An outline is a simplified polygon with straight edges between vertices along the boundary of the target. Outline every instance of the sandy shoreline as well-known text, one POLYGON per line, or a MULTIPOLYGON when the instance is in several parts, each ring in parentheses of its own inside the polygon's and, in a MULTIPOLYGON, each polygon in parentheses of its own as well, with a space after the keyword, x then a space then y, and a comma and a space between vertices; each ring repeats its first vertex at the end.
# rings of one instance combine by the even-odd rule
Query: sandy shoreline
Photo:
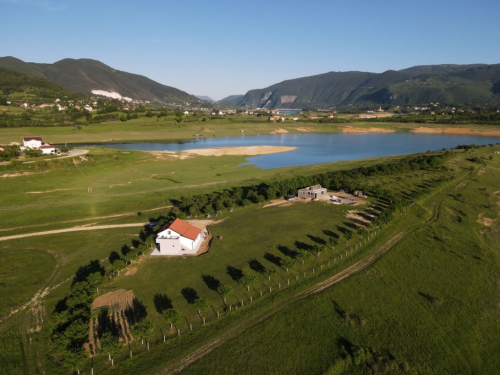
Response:
POLYGON ((422 127, 419 127, 408 130, 414 133, 439 134, 457 134, 472 135, 495 136, 500 136, 500 129, 487 130, 483 130, 485 131, 468 128, 458 128, 454 127, 438 128, 422 127))
POLYGON ((341 129, 342 133, 392 133, 396 132, 392 129, 382 128, 369 127, 371 128, 365 128, 348 126, 341 129))
POLYGON ((292 151, 298 148, 297 147, 277 146, 247 146, 245 147, 229 147, 213 148, 193 149, 180 152, 167 151, 159 152, 153 152, 156 153, 165 154, 179 158, 184 159, 190 156, 198 155, 199 156, 252 156, 270 154, 292 151))

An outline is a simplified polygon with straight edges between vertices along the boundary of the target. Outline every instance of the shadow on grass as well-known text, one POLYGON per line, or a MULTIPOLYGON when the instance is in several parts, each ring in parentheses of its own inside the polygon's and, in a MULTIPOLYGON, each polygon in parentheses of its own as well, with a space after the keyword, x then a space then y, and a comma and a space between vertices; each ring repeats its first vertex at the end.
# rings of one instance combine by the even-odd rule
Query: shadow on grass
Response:
POLYGON ((162 314, 164 310, 166 310, 170 308, 173 308, 172 304, 172 300, 165 294, 161 294, 157 293, 156 295, 155 293, 153 300, 155 307, 156 311, 160 314, 162 314))
POLYGON ((203 276, 202 274, 202 279, 210 290, 217 291, 217 290, 221 284, 221 282, 213 276, 204 274, 203 276))
POLYGON ((197 291, 190 287, 186 287, 182 289, 181 293, 188 303, 189 304, 194 304, 194 303, 199 297, 197 291))

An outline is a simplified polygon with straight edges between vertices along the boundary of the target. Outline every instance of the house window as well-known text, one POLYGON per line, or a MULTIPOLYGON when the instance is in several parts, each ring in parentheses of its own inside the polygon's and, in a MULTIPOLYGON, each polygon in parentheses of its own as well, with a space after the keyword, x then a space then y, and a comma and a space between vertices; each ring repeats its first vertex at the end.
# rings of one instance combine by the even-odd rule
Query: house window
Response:
POLYGON ((166 232, 168 233, 166 234, 171 235, 171 231, 170 230, 166 232))

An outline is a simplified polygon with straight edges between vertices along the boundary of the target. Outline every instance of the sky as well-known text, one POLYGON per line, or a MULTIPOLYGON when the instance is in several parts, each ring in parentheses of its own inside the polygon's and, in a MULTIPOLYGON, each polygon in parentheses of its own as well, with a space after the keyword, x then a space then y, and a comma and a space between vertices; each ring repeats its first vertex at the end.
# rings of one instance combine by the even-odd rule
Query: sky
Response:
POLYGON ((0 0, 0 56, 13 56, 27 62, 52 63, 65 58, 89 58, 98 60, 115 69, 143 75, 165 85, 172 86, 195 95, 206 95, 216 100, 235 94, 245 94, 248 90, 266 87, 284 80, 336 71, 358 71, 381 72, 392 69, 397 70, 417 65, 441 64, 500 63, 500 0, 435 0, 431 1, 383 0, 302 0, 252 0, 248 1, 228 0, 140 0, 0 0))

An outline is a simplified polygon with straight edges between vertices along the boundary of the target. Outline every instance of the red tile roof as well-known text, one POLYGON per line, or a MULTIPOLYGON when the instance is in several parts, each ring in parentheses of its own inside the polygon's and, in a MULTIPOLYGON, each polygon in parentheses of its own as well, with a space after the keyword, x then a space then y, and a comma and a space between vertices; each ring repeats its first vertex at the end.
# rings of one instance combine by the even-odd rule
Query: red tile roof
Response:
POLYGON ((42 137, 26 137, 22 139, 24 140, 22 141, 26 141, 35 140, 42 141, 42 137))
POLYGON ((43 145, 45 146, 40 146, 41 149, 45 149, 54 148, 56 147, 52 145, 43 145))
POLYGON ((168 223, 162 227, 160 231, 163 231, 167 229, 170 229, 178 233, 182 236, 190 239, 195 240, 201 232, 201 229, 195 227, 187 223, 182 220, 177 218, 172 222, 168 223))

